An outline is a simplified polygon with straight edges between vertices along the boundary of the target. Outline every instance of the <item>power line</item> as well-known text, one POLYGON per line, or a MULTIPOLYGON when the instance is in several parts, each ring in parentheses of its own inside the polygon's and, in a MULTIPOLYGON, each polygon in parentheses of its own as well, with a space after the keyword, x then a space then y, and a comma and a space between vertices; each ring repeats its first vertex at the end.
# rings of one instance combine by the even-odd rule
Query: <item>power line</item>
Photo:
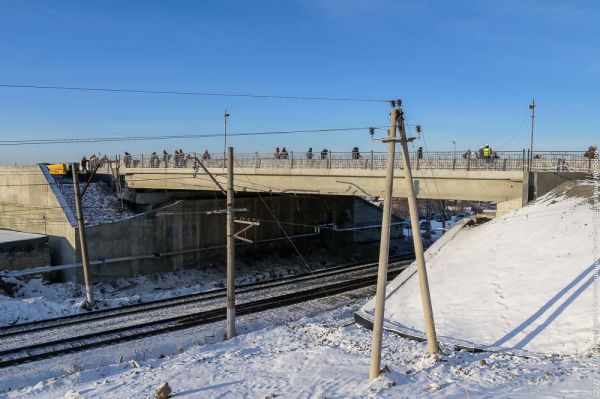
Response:
MULTIPOLYGON (((98 137, 92 138, 88 137, 74 138, 40 139, 6 140, 0 140, 0 146, 38 145, 47 144, 89 143, 133 141, 152 140, 187 139, 222 137, 224 133, 207 133, 205 134, 170 135, 154 136, 133 136, 111 137, 98 137)), ((244 136, 267 135, 292 134, 307 133, 328 133, 350 131, 365 131, 372 127, 350 127, 346 128, 335 128, 315 129, 276 131, 268 131, 246 132, 230 133, 229 136, 244 136)), ((375 129, 380 129, 383 127, 379 126, 375 129)))
POLYGON ((525 122, 529 116, 529 110, 525 115, 519 127, 513 134, 505 143, 498 147, 500 149, 504 148, 506 145, 510 143, 513 139, 521 130, 525 123, 525 122))
POLYGON ((159 90, 137 89, 111 88, 89 87, 67 86, 57 86, 24 84, 0 84, 0 87, 6 88, 23 89, 61 90, 66 91, 99 92, 120 93, 143 94, 175 95, 198 96, 223 97, 233 97, 250 98, 273 99, 305 100, 318 101, 329 101, 362 102, 384 102, 388 103, 391 100, 383 99, 351 98, 325 97, 315 96, 295 96, 273 95, 250 94, 215 92, 193 91, 159 90))

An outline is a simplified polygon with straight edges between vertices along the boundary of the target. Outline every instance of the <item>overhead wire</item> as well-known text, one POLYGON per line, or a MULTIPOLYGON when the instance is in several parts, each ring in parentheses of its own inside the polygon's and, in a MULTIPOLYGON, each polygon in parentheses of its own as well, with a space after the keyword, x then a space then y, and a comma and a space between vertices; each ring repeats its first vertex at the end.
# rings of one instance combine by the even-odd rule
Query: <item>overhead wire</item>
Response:
POLYGON ((506 145, 510 143, 515 136, 520 132, 525 123, 525 122, 529 116, 529 112, 528 111, 520 124, 518 128, 513 134, 505 143, 498 147, 499 150, 503 149, 506 145))
MULTIPOLYGON (((204 133, 200 134, 161 135, 157 136, 131 136, 109 137, 92 137, 70 138, 42 139, 1 140, 0 141, 0 146, 40 145, 49 144, 91 143, 108 142, 140 141, 155 140, 188 139, 223 137, 225 133, 204 133)), ((373 126, 368 127, 327 128, 319 129, 303 129, 295 130, 242 132, 234 133, 228 133, 227 137, 238 137, 264 135, 298 134, 303 133, 309 134, 312 133, 330 133, 354 131, 365 131, 373 126)), ((381 126, 376 126, 375 129, 381 129, 381 126)))
MULTIPOLYGON (((301 253, 297 247, 293 242, 285 229, 279 221, 273 210, 270 208, 260 193, 260 192, 256 191, 258 196, 264 205, 271 215, 282 232, 306 267, 312 274, 314 271, 310 266, 301 253)), ((248 184, 253 184, 249 177, 246 176, 248 184)), ((240 168, 242 166, 241 165, 234 159, 240 168)))
MULTIPOLYGON (((432 167, 429 167, 430 172, 433 180, 434 186, 435 187, 438 199, 442 200, 437 184, 433 169, 432 167)), ((429 152, 426 142, 425 133, 421 130, 420 134, 422 138, 426 153, 430 153, 429 152)), ((418 151, 415 150, 414 145, 414 141, 410 143, 414 151, 418 154, 418 151)), ((418 158, 416 162, 419 162, 418 158)))
POLYGON ((230 97, 273 99, 306 100, 315 101, 359 102, 382 102, 389 103, 389 99, 358 98, 348 97, 308 96, 276 95, 251 94, 201 91, 156 90, 148 89, 107 88, 101 87, 68 86, 46 85, 1 83, 0 87, 4 88, 19 89, 59 90, 64 91, 98 92, 119 93, 142 94, 176 95, 193 96, 230 97))

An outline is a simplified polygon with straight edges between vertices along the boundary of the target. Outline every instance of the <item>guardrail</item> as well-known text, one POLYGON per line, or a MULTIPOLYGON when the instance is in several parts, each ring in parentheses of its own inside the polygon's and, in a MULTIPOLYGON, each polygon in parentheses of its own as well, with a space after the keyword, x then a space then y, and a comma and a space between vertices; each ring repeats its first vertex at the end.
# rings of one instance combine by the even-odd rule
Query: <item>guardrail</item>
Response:
MULTIPOLYGON (((410 152, 411 167, 415 170, 435 169, 446 170, 482 170, 513 171, 520 170, 543 171, 578 171, 587 172, 592 170, 592 160, 585 157, 583 152, 567 151, 554 151, 536 152, 534 159, 530 160, 529 151, 504 151, 494 152, 492 157, 483 158, 473 151, 459 152, 410 152)), ((327 169, 384 169, 386 165, 387 152, 332 152, 300 153, 291 151, 286 154, 275 155, 270 153, 239 153, 235 155, 235 167, 254 168, 304 168, 327 169)), ((110 158, 122 168, 195 168, 197 164, 196 157, 208 168, 225 168, 224 154, 211 154, 207 157, 192 151, 184 155, 161 154, 121 155, 110 158)), ((402 154, 397 152, 394 166, 399 169, 403 168, 402 154)))

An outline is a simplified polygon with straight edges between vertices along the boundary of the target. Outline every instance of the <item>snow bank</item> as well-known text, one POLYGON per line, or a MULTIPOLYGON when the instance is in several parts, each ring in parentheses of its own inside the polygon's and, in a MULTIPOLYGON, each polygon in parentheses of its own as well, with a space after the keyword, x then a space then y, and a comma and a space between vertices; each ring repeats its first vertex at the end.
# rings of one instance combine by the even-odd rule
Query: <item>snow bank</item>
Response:
MULTIPOLYGON (((513 213, 479 226, 464 229, 444 243, 438 243, 427 253, 427 263, 435 320, 439 338, 448 342, 459 342, 483 348, 540 352, 571 353, 588 349, 592 342, 592 316, 594 262, 592 248, 592 223, 593 211, 591 199, 593 186, 588 182, 576 182, 551 192, 534 203, 513 213)), ((388 288, 385 317, 386 327, 422 336, 423 321, 418 279, 415 274, 407 278, 401 274, 388 288)), ((374 303, 372 299, 360 311, 372 316, 374 303)))

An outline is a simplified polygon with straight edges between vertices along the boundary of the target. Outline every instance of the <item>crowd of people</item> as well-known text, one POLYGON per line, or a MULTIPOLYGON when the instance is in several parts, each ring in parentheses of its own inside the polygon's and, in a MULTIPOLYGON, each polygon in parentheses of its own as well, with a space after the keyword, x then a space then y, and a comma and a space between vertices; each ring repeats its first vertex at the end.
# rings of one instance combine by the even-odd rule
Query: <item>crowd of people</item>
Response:
POLYGON ((89 173, 104 165, 109 162, 108 156, 106 154, 100 158, 93 154, 88 158, 84 155, 80 162, 80 172, 85 173, 89 173))
MULTIPOLYGON (((289 153, 284 146, 280 151, 280 147, 276 147, 274 153, 274 159, 289 159, 289 153)), ((354 147, 351 153, 352 155, 352 159, 358 159, 362 158, 358 147, 354 147)), ((330 152, 327 148, 323 148, 320 153, 320 159, 324 160, 328 158, 330 152)), ((312 147, 309 147, 305 155, 307 160, 314 160, 314 155, 312 147)))
MULTIPOLYGON (((150 154, 149 167, 159 168, 162 164, 165 167, 197 167, 197 162, 196 153, 191 152, 186 154, 180 147, 171 154, 164 150, 161 157, 155 151, 150 154)), ((500 158, 499 154, 492 149, 490 145, 481 146, 478 151, 467 150, 462 156, 463 159, 469 159, 473 160, 480 159, 486 160, 489 162, 500 158)), ((109 162, 109 158, 105 154, 101 159, 95 153, 88 158, 83 156, 80 164, 81 172, 85 173, 89 173, 109 162)), ((330 158, 331 151, 324 147, 319 153, 314 154, 311 146, 305 154, 306 161, 315 159, 315 155, 320 156, 320 160, 326 160, 330 158)), ((133 159, 130 153, 125 152, 122 161, 125 168, 138 167, 142 159, 133 159)), ((275 159, 280 159, 285 160, 290 158, 290 154, 285 147, 280 148, 276 147, 273 155, 275 159)), ((597 146, 593 145, 588 147, 587 151, 584 153, 584 157, 591 160, 598 156, 597 146)), ((357 160, 362 158, 360 151, 358 147, 354 147, 351 152, 351 160, 357 160)), ((200 158, 204 161, 211 160, 211 153, 206 149, 200 158)), ((419 147, 415 155, 418 160, 423 159, 423 147, 419 147)), ((542 155, 539 153, 531 157, 537 160, 542 159, 542 155)))
MULTIPOLYGON (((178 167, 195 167, 196 163, 196 154, 192 152, 186 154, 181 148, 175 150, 172 155, 164 149, 160 157, 156 151, 151 153, 149 161, 149 166, 155 168, 162 166, 167 167, 171 166, 178 167)), ((137 167, 142 160, 140 159, 133 160, 131 155, 127 152, 125 152, 123 158, 123 164, 126 168, 137 167)), ((211 155, 206 149, 202 156, 203 161, 211 159, 211 155)))
POLYGON ((473 151, 469 150, 463 154, 463 159, 484 159, 488 161, 495 159, 499 159, 500 157, 498 153, 494 151, 487 143, 484 147, 480 147, 478 151, 473 151))

